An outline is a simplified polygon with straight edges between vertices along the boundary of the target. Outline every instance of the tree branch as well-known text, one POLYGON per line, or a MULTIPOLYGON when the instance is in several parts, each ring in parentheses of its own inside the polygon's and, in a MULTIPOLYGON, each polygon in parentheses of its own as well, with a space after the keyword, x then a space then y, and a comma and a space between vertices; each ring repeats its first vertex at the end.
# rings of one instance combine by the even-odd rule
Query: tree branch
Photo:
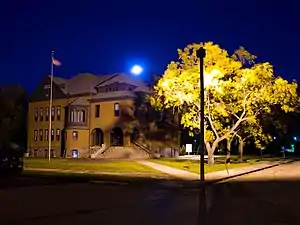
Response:
POLYGON ((211 126, 211 127, 213 131, 216 136, 217 139, 219 139, 219 134, 218 134, 216 129, 213 124, 212 118, 211 118, 210 103, 209 91, 207 91, 207 97, 208 95, 207 100, 208 115, 207 117, 211 126))

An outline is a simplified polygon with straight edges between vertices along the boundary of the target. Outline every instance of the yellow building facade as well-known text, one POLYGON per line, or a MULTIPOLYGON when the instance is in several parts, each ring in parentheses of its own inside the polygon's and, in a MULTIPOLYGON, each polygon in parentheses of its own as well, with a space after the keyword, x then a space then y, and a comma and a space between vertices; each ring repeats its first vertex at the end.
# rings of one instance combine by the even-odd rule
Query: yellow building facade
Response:
POLYGON ((126 148, 133 145, 140 146, 137 142, 135 135, 143 130, 144 122, 137 123, 137 95, 143 95, 149 93, 150 89, 146 84, 125 74, 115 74, 111 75, 97 76, 90 74, 80 74, 69 79, 63 79, 58 77, 54 77, 53 82, 53 93, 52 110, 49 109, 50 88, 50 78, 48 75, 37 88, 30 99, 28 117, 28 152, 31 157, 48 157, 49 151, 49 138, 51 141, 51 157, 92 157, 105 151, 113 146, 126 148), (51 130, 49 130, 50 120, 51 116, 51 130))

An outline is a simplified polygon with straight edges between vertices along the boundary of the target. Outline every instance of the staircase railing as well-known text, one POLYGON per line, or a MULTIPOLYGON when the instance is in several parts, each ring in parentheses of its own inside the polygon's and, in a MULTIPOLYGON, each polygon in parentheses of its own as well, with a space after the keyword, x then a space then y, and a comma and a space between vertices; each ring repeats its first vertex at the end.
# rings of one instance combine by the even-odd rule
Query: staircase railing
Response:
POLYGON ((112 146, 108 146, 106 147, 107 146, 102 147, 98 146, 94 146, 92 147, 91 148, 91 157, 93 158, 100 154, 101 155, 102 155, 112 146))
POLYGON ((138 147, 150 155, 152 155, 152 154, 151 150, 150 150, 144 146, 139 144, 139 143, 132 141, 131 142, 132 144, 138 147))
POLYGON ((106 151, 107 153, 107 149, 108 150, 113 146, 110 145, 108 146, 102 151, 100 153, 102 156, 106 151))

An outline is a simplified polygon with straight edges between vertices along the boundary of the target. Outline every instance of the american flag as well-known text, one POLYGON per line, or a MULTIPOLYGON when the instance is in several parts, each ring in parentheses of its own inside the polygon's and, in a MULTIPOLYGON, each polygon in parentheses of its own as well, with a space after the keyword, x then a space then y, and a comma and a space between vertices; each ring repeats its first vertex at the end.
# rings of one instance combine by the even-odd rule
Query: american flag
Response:
POLYGON ((53 57, 52 56, 52 61, 53 65, 57 66, 61 66, 61 62, 59 61, 53 57))

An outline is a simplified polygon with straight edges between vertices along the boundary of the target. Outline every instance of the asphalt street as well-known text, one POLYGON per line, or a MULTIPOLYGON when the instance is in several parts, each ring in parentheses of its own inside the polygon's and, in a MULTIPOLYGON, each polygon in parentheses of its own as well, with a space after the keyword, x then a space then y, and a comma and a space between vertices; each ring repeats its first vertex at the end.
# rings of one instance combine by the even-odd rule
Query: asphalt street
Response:
MULTIPOLYGON (((198 224, 198 188, 178 188, 162 186, 158 184, 152 185, 127 185, 123 183, 82 183, 60 182, 45 179, 19 178, 5 185, 1 185, 0 192, 0 224, 20 224, 25 225, 46 224, 70 224, 75 225, 79 224, 132 225, 187 224, 191 225, 198 224)), ((300 163, 296 162, 291 164, 285 165, 262 171, 221 183, 209 186, 207 193, 209 205, 209 224, 223 224, 255 225, 266 224, 270 225, 291 224, 300 224, 300 211, 299 207, 300 197, 300 163)))

